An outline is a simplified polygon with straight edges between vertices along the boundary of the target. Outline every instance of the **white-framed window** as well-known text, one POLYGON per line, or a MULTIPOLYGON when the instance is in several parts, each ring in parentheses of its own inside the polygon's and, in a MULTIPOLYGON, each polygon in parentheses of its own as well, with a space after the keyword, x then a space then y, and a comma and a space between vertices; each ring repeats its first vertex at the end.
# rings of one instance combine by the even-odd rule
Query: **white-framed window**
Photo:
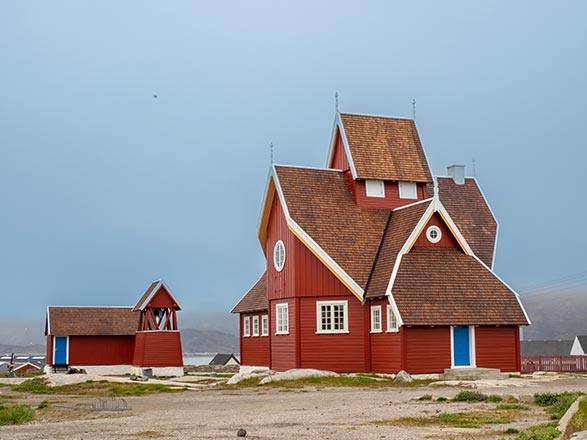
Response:
POLYGON ((316 301, 317 311, 317 333, 348 333, 348 301, 316 301))
POLYGON ((264 336, 268 336, 269 332, 268 315, 262 315, 262 331, 261 335, 264 336))
POLYGON ((276 304, 276 334, 289 334, 288 317, 288 304, 287 303, 283 304, 276 304))
POLYGON ((285 262, 285 247, 283 241, 280 240, 276 242, 274 248, 273 257, 275 269, 279 272, 283 269, 285 262))
POLYGON ((393 310, 392 306, 389 303, 387 306, 387 332, 397 332, 398 330, 398 325, 397 318, 393 310))
POLYGON ((380 180, 366 180, 366 196, 368 197, 385 198, 385 192, 384 181, 380 180))
POLYGON ((253 325, 252 336, 259 336, 259 316, 253 316, 253 325))
POLYGON ((250 317, 246 316, 243 320, 243 336, 245 337, 249 337, 250 335, 250 317))
POLYGON ((441 230, 438 226, 434 225, 427 227, 426 233, 426 237, 430 243, 437 243, 441 240, 442 236, 442 234, 441 230))
POLYGON ((380 305, 376 305, 378 306, 371 306, 371 332, 374 333, 380 333, 382 330, 382 309, 380 305))
POLYGON ((417 199, 417 186, 415 182, 406 182, 400 181, 399 184, 399 197, 402 199, 417 199))

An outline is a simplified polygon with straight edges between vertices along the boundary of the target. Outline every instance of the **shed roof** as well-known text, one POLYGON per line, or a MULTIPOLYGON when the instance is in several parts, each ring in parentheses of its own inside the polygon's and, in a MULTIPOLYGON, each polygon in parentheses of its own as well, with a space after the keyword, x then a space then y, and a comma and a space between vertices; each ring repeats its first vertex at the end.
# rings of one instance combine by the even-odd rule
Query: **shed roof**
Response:
POLYGON ((267 272, 264 272, 258 280, 243 297, 236 306, 232 309, 231 313, 245 313, 268 310, 268 305, 266 287, 267 272))
POLYGON ((58 336, 87 336, 110 335, 133 335, 137 332, 139 315, 138 313, 134 313, 130 307, 83 307, 49 306, 47 310, 47 334, 58 336))

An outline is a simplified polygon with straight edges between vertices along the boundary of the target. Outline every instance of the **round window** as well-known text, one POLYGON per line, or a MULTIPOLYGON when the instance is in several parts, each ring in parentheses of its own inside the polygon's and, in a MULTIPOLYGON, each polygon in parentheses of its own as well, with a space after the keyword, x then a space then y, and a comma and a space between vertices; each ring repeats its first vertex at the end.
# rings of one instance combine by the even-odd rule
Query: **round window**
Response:
POLYGON ((441 240, 442 234, 441 229, 437 226, 431 226, 427 229, 426 234, 426 236, 429 242, 433 243, 437 243, 441 240))
POLYGON ((277 241, 274 247, 274 252, 273 256, 274 260, 274 265, 275 269, 279 272, 283 269, 285 261, 285 248, 284 243, 280 240, 278 241, 277 241))

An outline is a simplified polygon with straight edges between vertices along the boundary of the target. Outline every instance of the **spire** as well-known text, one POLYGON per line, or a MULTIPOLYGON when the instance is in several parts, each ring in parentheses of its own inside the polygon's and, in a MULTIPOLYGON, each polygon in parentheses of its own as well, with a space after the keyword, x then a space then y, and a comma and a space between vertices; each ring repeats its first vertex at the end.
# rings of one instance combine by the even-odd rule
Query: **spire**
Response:
POLYGON ((335 92, 335 110, 337 114, 339 111, 339 96, 338 92, 335 92))

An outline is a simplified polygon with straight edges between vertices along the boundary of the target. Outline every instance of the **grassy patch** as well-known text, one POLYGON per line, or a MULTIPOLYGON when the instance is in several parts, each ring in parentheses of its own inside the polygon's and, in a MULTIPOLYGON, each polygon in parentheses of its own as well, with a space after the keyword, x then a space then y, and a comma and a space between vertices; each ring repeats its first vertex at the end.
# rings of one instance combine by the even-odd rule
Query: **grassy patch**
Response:
POLYGON ((422 401, 431 401, 432 399, 432 395, 428 394, 427 394, 418 398, 417 400, 422 401))
POLYGON ((465 390, 458 393, 453 399, 453 401, 462 402, 492 402, 494 403, 503 401, 501 397, 496 395, 486 395, 482 393, 466 390, 465 390))
POLYGON ((587 430, 587 400, 585 399, 579 403, 578 410, 573 416, 570 421, 565 434, 568 436, 576 432, 587 430))
POLYGON ((21 424, 30 421, 34 418, 34 411, 26 405, 20 404, 15 405, 7 406, 0 406, 0 426, 21 424))
POLYGON ((552 440, 560 436, 560 432, 554 424, 544 424, 529 428, 526 432, 518 433, 520 434, 515 437, 511 440, 552 440))
POLYGON ((21 392, 27 392, 35 394, 53 394, 76 395, 103 396, 131 396, 158 393, 164 393, 184 391, 188 387, 173 387, 166 385, 158 384, 114 382, 109 382, 105 380, 97 381, 89 380, 81 383, 52 387, 49 386, 44 379, 38 378, 34 378, 26 381, 18 385, 13 386, 13 390, 21 392))
POLYGON ((510 423, 514 420, 506 415, 490 412, 476 412, 472 413, 443 413, 429 417, 409 417, 401 418, 396 420, 372 422, 372 424, 381 425, 396 425, 417 427, 418 426, 448 426, 462 428, 479 428, 484 425, 499 424, 505 424, 510 423))
POLYGON ((561 393, 539 393, 534 395, 534 400, 537 405, 545 407, 545 411, 550 415, 552 420, 557 420, 561 418, 572 404, 582 393, 578 392, 565 392, 561 393))
POLYGON ((38 404, 37 409, 44 409, 48 407, 49 406, 49 402, 47 400, 43 400, 38 404))
POLYGON ((500 411, 515 410, 528 410, 528 406, 522 404, 516 403, 503 403, 496 406, 496 410, 500 411))
POLYGON ((320 387, 347 387, 392 388, 418 387, 427 385, 435 381, 430 379, 420 380, 415 380, 412 382, 396 383, 390 378, 374 375, 364 374, 349 376, 344 375, 333 377, 321 377, 305 378, 293 380, 287 380, 273 381, 263 385, 259 385, 261 378, 250 378, 233 385, 224 386, 229 389, 236 389, 261 386, 284 388, 302 388, 307 386, 320 387))

